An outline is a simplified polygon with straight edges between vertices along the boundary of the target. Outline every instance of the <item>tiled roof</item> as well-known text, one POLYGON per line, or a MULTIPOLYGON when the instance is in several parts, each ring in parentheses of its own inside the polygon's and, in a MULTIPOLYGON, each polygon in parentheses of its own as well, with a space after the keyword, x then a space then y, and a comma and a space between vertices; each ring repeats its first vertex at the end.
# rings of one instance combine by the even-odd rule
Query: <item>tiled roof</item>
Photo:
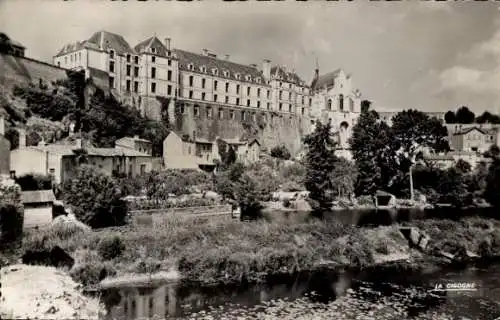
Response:
MULTIPOLYGON (((85 148, 89 156, 115 157, 121 156, 140 157, 140 156, 149 157, 149 155, 145 153, 130 149, 104 148, 92 148, 85 148)), ((73 145, 56 145, 53 144, 49 145, 41 146, 37 146, 27 147, 37 150, 43 151, 47 151, 51 153, 55 153, 60 155, 67 156, 74 155, 73 149, 74 150, 78 149, 73 145)))
POLYGON ((71 44, 66 45, 60 50, 56 56, 64 55, 64 54, 85 48, 91 48, 91 49, 107 51, 109 49, 113 49, 117 54, 122 55, 127 53, 134 54, 135 52, 124 38, 123 36, 113 33, 106 31, 98 31, 93 34, 88 40, 81 41, 71 44))
POLYGON ((261 83, 265 84, 262 72, 255 67, 249 66, 215 58, 216 57, 207 56, 177 49, 175 49, 175 53, 179 60, 179 68, 182 70, 191 71, 199 73, 204 73, 200 70, 201 66, 206 68, 206 74, 213 75, 212 70, 216 68, 218 77, 247 82, 258 83, 257 79, 260 78, 261 83), (187 67, 190 65, 194 66, 192 70, 187 67), (227 76, 224 75, 224 71, 228 72, 227 76), (245 79, 249 74, 250 80, 245 79), (239 79, 235 78, 238 73, 239 75, 239 79))
POLYGON ((453 134, 456 135, 463 135, 471 132, 472 131, 476 130, 480 132, 482 134, 494 134, 494 132, 490 132, 489 130, 481 129, 483 128, 473 127, 468 127, 470 128, 465 128, 460 130, 453 134))
POLYGON ((143 53, 146 52, 151 53, 150 48, 155 48, 155 53, 153 54, 160 56, 167 57, 167 49, 161 41, 155 36, 153 36, 141 42, 134 47, 135 52, 139 53, 143 53))
POLYGON ((285 81, 297 84, 305 84, 305 82, 294 72, 287 71, 284 67, 279 66, 275 66, 271 68, 271 76, 273 76, 284 80, 285 81))
POLYGON ((116 143, 125 142, 133 142, 131 143, 137 142, 152 143, 151 141, 137 137, 123 137, 125 138, 121 138, 117 140, 116 139, 115 145, 116 143))
POLYGON ((25 48, 25 46, 21 44, 21 43, 11 39, 4 33, 0 33, 0 41, 4 42, 8 42, 10 45, 22 48, 25 48))
POLYGON ((36 191, 22 191, 21 196, 22 201, 24 204, 28 203, 32 204, 37 203, 41 203, 54 202, 56 199, 52 190, 40 190, 36 191))
MULTIPOLYGON (((342 69, 338 69, 336 70, 331 72, 323 75, 320 75, 313 83, 313 89, 320 89, 326 86, 328 88, 326 89, 331 88, 334 84, 335 79, 336 79, 343 70, 342 69)), ((346 78, 350 78, 350 75, 347 75, 346 78)))

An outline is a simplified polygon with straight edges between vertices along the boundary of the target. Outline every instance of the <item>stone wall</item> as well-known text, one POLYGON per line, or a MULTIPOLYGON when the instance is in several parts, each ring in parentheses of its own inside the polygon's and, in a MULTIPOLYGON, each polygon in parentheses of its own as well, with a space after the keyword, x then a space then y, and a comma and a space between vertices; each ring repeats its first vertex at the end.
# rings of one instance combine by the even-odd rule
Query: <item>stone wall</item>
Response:
POLYGON ((0 84, 8 89, 12 89, 16 85, 25 85, 33 82, 38 83, 41 79, 45 82, 49 82, 66 79, 68 78, 67 73, 68 70, 40 61, 24 57, 18 57, 0 53, 0 84))
POLYGON ((280 144, 284 144, 294 156, 302 149, 302 137, 307 134, 310 127, 310 119, 305 115, 289 114, 251 108, 241 108, 221 106, 223 114, 222 120, 219 117, 219 106, 207 104, 196 104, 199 108, 199 115, 195 117, 194 112, 194 104, 186 102, 177 102, 176 111, 173 118, 169 117, 171 123, 175 129, 192 137, 194 133, 197 138, 207 139, 213 141, 217 137, 225 139, 257 138, 263 148, 270 149, 280 144), (207 111, 210 106, 212 111, 212 116, 208 118, 207 111), (246 120, 242 119, 242 110, 246 115, 246 120), (234 120, 230 114, 230 110, 234 111, 234 120), (184 106, 183 113, 179 109, 182 104, 184 106))

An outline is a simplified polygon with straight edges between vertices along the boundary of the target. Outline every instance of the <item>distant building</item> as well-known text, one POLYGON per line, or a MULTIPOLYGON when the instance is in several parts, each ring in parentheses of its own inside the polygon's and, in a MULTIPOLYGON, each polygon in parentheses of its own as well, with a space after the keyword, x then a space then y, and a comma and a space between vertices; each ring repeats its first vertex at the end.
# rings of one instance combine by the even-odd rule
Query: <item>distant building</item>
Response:
POLYGON ((134 150, 145 153, 149 155, 152 155, 152 142, 148 140, 139 138, 139 136, 135 136, 133 137, 126 137, 116 140, 115 144, 115 148, 123 148, 131 150, 134 150))
MULTIPOLYGON (((44 175, 48 174, 52 176, 55 183, 60 183, 72 177, 76 174, 78 157, 74 151, 81 148, 81 146, 63 145, 54 145, 37 146, 21 146, 11 152, 12 171, 18 176, 30 173, 35 173, 44 175)), ((150 155, 134 150, 123 148, 84 148, 87 152, 86 158, 88 164, 93 165, 100 168, 110 175, 117 174, 122 174, 133 177, 137 175, 141 175, 152 171, 152 158, 150 155)))
POLYGON ((485 152, 493 145, 499 145, 500 141, 500 125, 490 124, 448 124, 446 125, 448 132, 448 139, 450 143, 450 147, 453 151, 480 152, 485 152))
POLYGON ((5 123, 3 115, 0 114, 0 176, 10 177, 10 142, 5 136, 5 123))
POLYGON ((53 217, 53 204, 56 199, 52 190, 39 190, 37 191, 22 191, 21 199, 24 206, 24 223, 23 228, 27 229, 37 227, 41 227, 49 225, 52 221, 53 217))
MULTIPOLYGON (((381 120, 385 122, 390 126, 392 126, 392 122, 394 117, 401 111, 380 111, 374 110, 378 113, 380 120, 381 120)), ((425 112, 424 110, 423 114, 424 113, 431 118, 433 118, 438 119, 444 126, 445 122, 444 118, 445 112, 425 112)))

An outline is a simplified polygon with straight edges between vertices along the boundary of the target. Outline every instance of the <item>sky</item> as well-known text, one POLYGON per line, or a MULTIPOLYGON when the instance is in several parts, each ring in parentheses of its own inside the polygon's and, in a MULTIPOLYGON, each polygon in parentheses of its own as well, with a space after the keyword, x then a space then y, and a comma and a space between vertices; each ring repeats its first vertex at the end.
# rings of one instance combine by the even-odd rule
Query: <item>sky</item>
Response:
POLYGON ((200 53, 206 48, 222 56, 229 53, 231 61, 247 64, 261 64, 264 58, 293 69, 306 81, 311 82, 317 58, 321 74, 341 68, 351 75, 353 83, 378 110, 397 110, 413 108, 425 111, 447 111, 465 105, 478 114, 485 111, 500 113, 500 2, 457 2, 411 1, 371 2, 364 0, 331 2, 315 0, 305 2, 285 1, 261 2, 225 2, 218 0, 209 0, 189 2, 157 1, 61 0, 0 0, 0 30, 26 46, 28 57, 51 62, 54 54, 67 43, 88 39, 95 31, 104 30, 121 34, 132 46, 153 35, 163 38, 171 37, 173 47, 200 53))

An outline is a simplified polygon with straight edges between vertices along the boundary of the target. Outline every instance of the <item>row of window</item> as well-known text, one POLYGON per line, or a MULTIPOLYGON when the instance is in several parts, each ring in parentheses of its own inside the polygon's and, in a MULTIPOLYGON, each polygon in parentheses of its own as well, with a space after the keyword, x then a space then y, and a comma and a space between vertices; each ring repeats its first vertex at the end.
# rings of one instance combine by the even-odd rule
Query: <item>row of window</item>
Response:
MULTIPOLYGON (((115 63, 114 61, 110 61, 109 66, 109 70, 111 73, 115 73, 115 63)), ((151 71, 151 77, 152 79, 156 79, 156 68, 152 66, 151 71)), ((138 66, 134 66, 134 77, 139 77, 139 68, 138 66)), ((131 76, 131 65, 127 65, 126 68, 126 76, 131 76)), ((167 73, 167 79, 168 81, 172 81, 172 70, 168 70, 167 73)))
MULTIPOLYGON (((249 113, 252 115, 253 120, 257 119, 256 118, 256 114, 255 112, 248 112, 242 109, 241 113, 241 117, 244 121, 248 118, 245 116, 249 113)), ((208 106, 207 108, 206 106, 206 118, 211 119, 213 118, 213 112, 212 107, 208 106)), ((200 117, 200 107, 195 105, 193 109, 194 118, 195 117, 200 117)), ((218 112, 218 119, 224 119, 224 109, 219 107, 218 112)), ((235 111, 233 110, 229 110, 229 119, 234 120, 235 118, 235 111)), ((178 110, 179 110, 181 114, 185 114, 185 108, 184 106, 180 106, 178 110)), ((305 113, 305 108, 302 108, 301 112, 303 116, 305 113)), ((274 115, 272 115, 272 119, 274 119, 274 115)), ((290 109, 291 111, 291 106, 290 109)))
MULTIPOLYGON (((126 80, 126 92, 131 92, 138 93, 139 89, 139 82, 134 80, 132 89, 132 81, 130 80, 126 80)), ((157 83, 151 81, 150 85, 150 89, 151 93, 156 93, 157 91, 157 83)), ((113 89, 116 87, 115 84, 115 78, 113 77, 109 77, 109 87, 113 89)), ((167 95, 172 95, 173 93, 173 89, 171 85, 167 85, 167 95)))
MULTIPOLYGON (((71 54, 69 57, 70 57, 70 61, 71 63, 79 61, 80 63, 81 59, 81 52, 78 52, 78 54, 76 53, 71 54), (77 59, 78 57, 78 61, 77 59)), ((68 62, 68 56, 65 56, 65 63, 67 66, 68 62)), ((61 64, 59 63, 58 63, 59 65, 61 64)))
MULTIPOLYGON (((206 66, 199 66, 199 71, 203 73, 207 73, 207 69, 206 66)), ((218 76, 219 72, 217 68, 212 68, 211 71, 213 75, 218 76)), ((230 72, 227 70, 223 70, 222 74, 223 74, 224 77, 230 77, 230 72)), ((188 64, 187 68, 189 68, 187 69, 194 72, 195 68, 193 64, 188 64)), ((252 81, 252 76, 251 75, 247 75, 243 78, 248 82, 252 81)), ((241 74, 235 72, 234 77, 237 80, 241 80, 241 74)), ((255 77, 253 80, 257 83, 262 83, 262 79, 259 77, 255 77)))
MULTIPOLYGON (((189 76, 189 86, 192 87, 194 86, 194 78, 193 76, 189 76)), ((216 80, 215 79, 213 85, 214 91, 217 91, 219 87, 218 86, 218 81, 216 80)), ((206 89, 206 79, 203 78, 201 83, 202 89, 206 89)), ((227 82, 225 84, 225 92, 228 93, 230 84, 231 83, 227 82)), ((236 84, 236 93, 240 95, 240 84, 236 84)), ((257 88, 257 96, 260 97, 261 95, 261 88, 257 88)), ((251 87, 247 87, 247 95, 250 96, 251 92, 251 87)), ((270 90, 267 90, 267 99, 270 99, 270 90)))

